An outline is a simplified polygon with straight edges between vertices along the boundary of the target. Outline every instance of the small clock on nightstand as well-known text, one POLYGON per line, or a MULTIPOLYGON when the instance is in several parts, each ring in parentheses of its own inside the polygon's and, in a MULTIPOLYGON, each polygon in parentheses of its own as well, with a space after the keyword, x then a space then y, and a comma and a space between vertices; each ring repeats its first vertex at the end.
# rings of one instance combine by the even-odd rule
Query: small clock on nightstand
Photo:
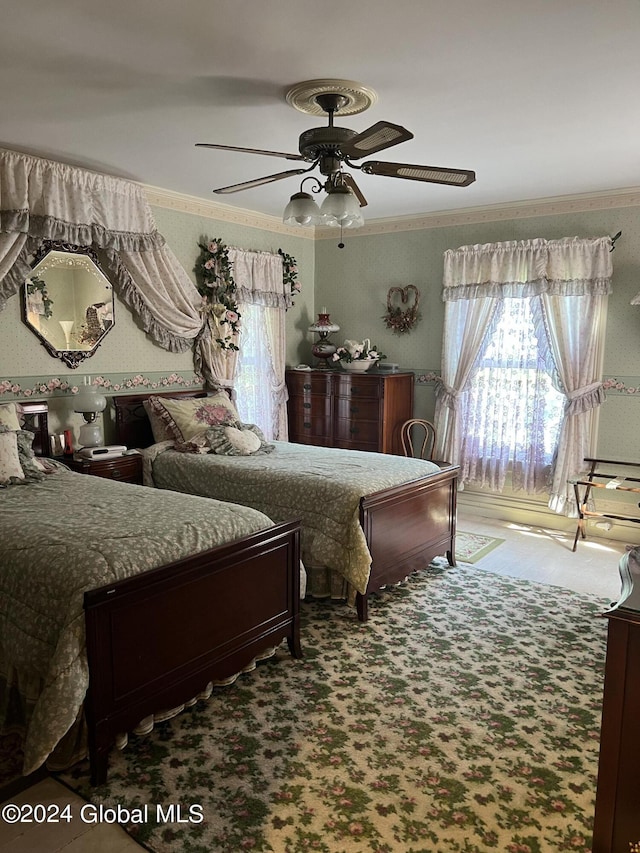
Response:
POLYGON ((74 472, 130 483, 142 485, 142 457, 138 452, 109 459, 91 460, 75 456, 71 458, 67 457, 62 461, 74 472))

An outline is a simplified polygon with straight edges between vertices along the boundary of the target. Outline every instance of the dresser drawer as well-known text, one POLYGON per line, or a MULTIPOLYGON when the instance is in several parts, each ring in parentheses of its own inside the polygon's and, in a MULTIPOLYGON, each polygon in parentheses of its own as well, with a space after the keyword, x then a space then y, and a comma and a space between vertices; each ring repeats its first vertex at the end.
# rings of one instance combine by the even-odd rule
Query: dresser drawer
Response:
POLYGON ((341 397, 336 398, 335 403, 335 417, 342 418, 373 421, 378 421, 380 417, 380 404, 378 399, 374 399, 367 397, 358 397, 357 395, 349 398, 341 397))
POLYGON ((93 461, 75 457, 64 462, 75 472, 129 483, 142 484, 142 458, 138 453, 107 460, 93 461))
POLYGON ((286 375, 287 386, 290 397, 307 395, 312 393, 317 395, 330 396, 331 392, 331 384, 332 374, 328 370, 326 373, 317 371, 288 371, 286 375))
POLYGON ((351 442, 360 445, 364 444, 373 445, 373 449, 377 451, 380 432, 378 421, 371 421, 359 420, 348 418, 337 418, 334 422, 334 436, 338 442, 351 442))
POLYGON ((364 398, 372 398, 379 399, 383 393, 383 385, 380 380, 380 376, 371 376, 345 373, 345 374, 335 374, 335 392, 336 396, 349 398, 353 397, 364 398))

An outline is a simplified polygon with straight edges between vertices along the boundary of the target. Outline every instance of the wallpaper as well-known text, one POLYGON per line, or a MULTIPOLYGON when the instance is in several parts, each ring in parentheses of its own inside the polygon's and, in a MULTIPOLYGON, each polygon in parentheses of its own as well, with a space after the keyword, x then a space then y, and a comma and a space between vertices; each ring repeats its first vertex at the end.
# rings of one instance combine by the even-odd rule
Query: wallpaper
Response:
MULTIPOLYGON (((448 225, 446 216, 438 226, 358 236, 358 232, 345 232, 345 248, 339 249, 337 238, 316 240, 282 234, 156 205, 153 210, 159 229, 192 278, 200 240, 218 237, 228 244, 251 250, 275 251, 280 247, 297 258, 302 291, 287 315, 287 364, 309 363, 314 336, 306 330, 323 305, 341 329, 331 337, 336 342, 367 337, 385 353, 386 360, 416 372, 415 416, 432 417, 434 408, 433 375, 439 372, 444 310, 441 298, 443 252, 462 245, 517 239, 613 235, 622 232, 613 254, 613 293, 609 300, 604 368, 608 397, 600 413, 598 434, 592 449, 599 457, 640 459, 637 426, 640 409, 640 306, 630 306, 631 299, 640 291, 640 206, 624 206, 541 216, 520 215, 516 218, 448 225), (421 292, 419 324, 408 333, 398 334, 386 328, 383 321, 388 288, 415 284, 421 292)), ((49 398, 53 429, 80 426, 80 417, 72 412, 70 389, 90 377, 109 393, 144 387, 177 388, 195 382, 191 353, 171 354, 154 345, 137 326, 127 307, 117 300, 114 327, 94 356, 74 371, 50 356, 22 322, 19 297, 14 297, 0 316, 0 399, 49 398)), ((105 440, 112 438, 109 412, 104 416, 105 440)))

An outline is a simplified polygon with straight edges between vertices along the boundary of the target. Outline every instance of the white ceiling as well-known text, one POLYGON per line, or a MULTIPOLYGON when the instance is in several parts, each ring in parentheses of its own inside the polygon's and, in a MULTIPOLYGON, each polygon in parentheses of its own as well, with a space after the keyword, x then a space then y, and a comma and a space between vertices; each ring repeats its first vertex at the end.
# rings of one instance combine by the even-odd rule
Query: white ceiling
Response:
POLYGON ((229 205, 278 216, 300 181, 295 177, 232 195, 212 195, 212 188, 256 178, 301 165, 272 157, 194 148, 195 142, 210 142, 296 153, 299 133, 326 121, 294 110, 283 98, 287 89, 300 81, 329 77, 358 81, 377 92, 379 101, 367 111, 335 122, 359 131, 382 119, 405 126, 415 134, 412 140, 373 156, 377 159, 476 170, 478 180, 468 188, 446 187, 354 173, 370 205, 363 211, 368 220, 640 186, 640 3, 636 0, 426 0, 186 0, 0 0, 0 145, 229 205))

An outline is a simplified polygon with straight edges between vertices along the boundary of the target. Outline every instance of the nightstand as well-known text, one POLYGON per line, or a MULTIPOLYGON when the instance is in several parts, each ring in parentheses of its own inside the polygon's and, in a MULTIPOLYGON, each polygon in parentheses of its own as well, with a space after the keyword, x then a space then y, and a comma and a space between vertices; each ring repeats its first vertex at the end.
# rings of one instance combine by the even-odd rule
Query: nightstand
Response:
POLYGON ((78 473, 91 475, 123 482, 142 485, 142 456, 138 454, 132 454, 104 460, 89 460, 77 457, 70 458, 66 457, 62 460, 70 469, 78 473))

